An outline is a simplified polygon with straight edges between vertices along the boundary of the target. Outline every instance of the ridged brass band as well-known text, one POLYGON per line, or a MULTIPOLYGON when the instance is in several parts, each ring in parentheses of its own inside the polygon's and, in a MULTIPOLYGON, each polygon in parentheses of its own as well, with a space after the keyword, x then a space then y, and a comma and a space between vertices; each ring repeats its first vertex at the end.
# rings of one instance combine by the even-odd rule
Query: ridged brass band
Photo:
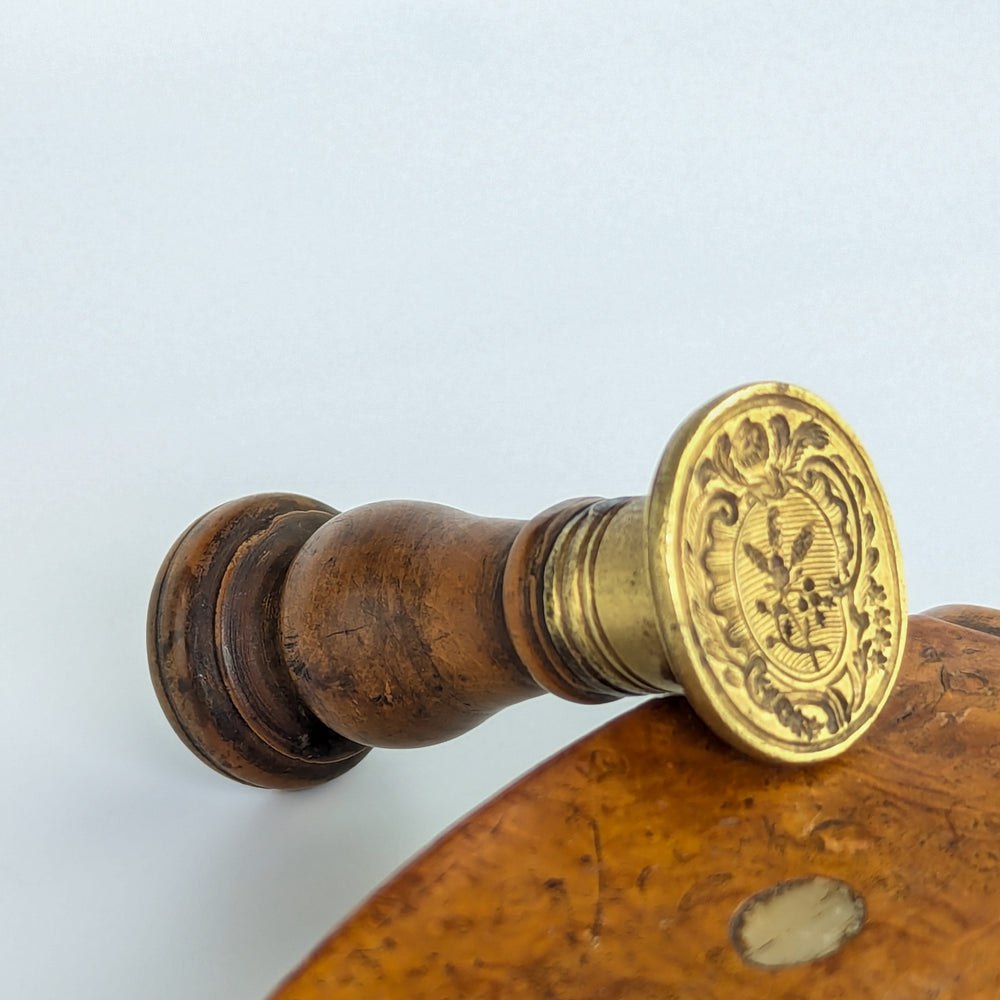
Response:
POLYGON ((611 694, 679 693, 681 689, 670 673, 659 632, 650 577, 645 526, 645 497, 628 497, 599 501, 582 510, 561 531, 546 562, 544 581, 544 609, 546 626, 567 667, 582 687, 611 694))

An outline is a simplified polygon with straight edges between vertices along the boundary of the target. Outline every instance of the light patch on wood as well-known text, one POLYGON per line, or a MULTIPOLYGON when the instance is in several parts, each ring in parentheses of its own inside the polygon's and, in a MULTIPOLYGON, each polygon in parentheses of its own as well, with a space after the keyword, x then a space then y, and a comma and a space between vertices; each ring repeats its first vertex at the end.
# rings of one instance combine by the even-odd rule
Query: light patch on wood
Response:
POLYGON ((864 901, 851 887, 842 881, 821 876, 813 876, 781 882, 749 898, 735 911, 730 924, 730 938, 741 958, 749 964, 777 969, 817 960, 832 954, 861 931, 866 917, 864 901))

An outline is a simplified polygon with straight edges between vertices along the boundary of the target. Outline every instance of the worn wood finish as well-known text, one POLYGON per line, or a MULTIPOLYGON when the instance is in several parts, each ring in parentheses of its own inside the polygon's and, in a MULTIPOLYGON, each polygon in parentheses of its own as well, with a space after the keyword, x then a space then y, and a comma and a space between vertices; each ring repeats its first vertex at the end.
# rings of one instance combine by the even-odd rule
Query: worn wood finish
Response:
POLYGON ((783 769, 743 757, 710 735, 681 698, 651 700, 560 753, 456 826, 371 898, 274 995, 274 1000, 557 997, 561 1000, 707 998, 873 998, 991 997, 1000 994, 1000 966, 995 947, 1000 919, 1000 806, 996 795, 1000 747, 1000 612, 952 607, 938 611, 948 620, 915 616, 897 689, 874 728, 847 755, 811 768, 783 769), (840 880, 862 901, 861 932, 828 957, 776 971, 747 964, 731 940, 731 918, 748 897, 788 881, 817 875, 840 880))
POLYGON ((292 789, 325 782, 358 762, 371 746, 417 746, 447 739, 475 726, 500 708, 546 691, 549 666, 534 653, 542 644, 537 608, 527 599, 547 550, 534 544, 540 538, 547 545, 577 504, 561 505, 532 522, 475 517, 445 506, 408 502, 374 503, 342 514, 308 497, 263 493, 224 504, 198 519, 177 542, 160 568, 149 606, 148 639, 151 675, 164 712, 183 741, 211 767, 243 783, 292 789), (520 657, 519 648, 540 673, 538 681, 520 657), (509 633, 506 620, 509 603, 516 627, 509 633))
POLYGON ((308 498, 286 494, 272 494, 224 503, 195 522, 177 541, 161 567, 152 591, 147 629, 151 675, 162 709, 178 735, 204 762, 224 774, 250 784, 289 788, 304 787, 329 780, 357 763, 368 749, 328 729, 304 707, 284 667, 276 611, 288 566, 308 538, 337 512, 308 498))
POLYGON ((247 783, 284 789, 324 783, 358 762, 371 746, 412 747, 443 741, 472 728, 503 707, 549 690, 574 700, 598 702, 617 696, 581 680, 557 653, 545 628, 541 591, 545 561, 560 530, 593 499, 566 501, 527 522, 473 516, 446 506, 414 502, 380 502, 341 513, 307 497, 263 493, 225 504, 198 519, 174 546, 161 567, 150 602, 148 626, 149 661, 154 684, 167 717, 184 742, 216 770, 247 783))
POLYGON ((287 664, 303 702, 332 729, 360 743, 392 747, 409 747, 441 742, 468 730, 508 704, 543 693, 514 650, 505 625, 501 591, 507 556, 523 522, 473 516, 449 507, 418 502, 383 502, 356 508, 329 520, 306 541, 287 575, 281 603, 281 627, 287 664))

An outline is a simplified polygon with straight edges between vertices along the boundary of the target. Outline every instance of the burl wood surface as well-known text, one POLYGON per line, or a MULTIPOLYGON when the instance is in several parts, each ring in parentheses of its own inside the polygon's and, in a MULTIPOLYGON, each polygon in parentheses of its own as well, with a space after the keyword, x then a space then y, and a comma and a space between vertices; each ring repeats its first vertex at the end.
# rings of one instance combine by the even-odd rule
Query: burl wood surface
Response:
POLYGON ((562 1000, 706 1000, 710 998, 919 998, 1000 996, 1000 803, 996 794, 1000 748, 1000 613, 951 608, 934 612, 966 624, 913 616, 907 655, 894 696, 871 732, 845 756, 814 768, 786 769, 746 759, 711 735, 681 699, 654 699, 589 735, 514 784, 446 834, 373 896, 274 995, 275 1000, 335 998, 558 998, 562 1000), (729 938, 732 914, 747 898, 780 882, 813 874, 842 880, 863 898, 867 916, 860 933, 827 958, 775 971, 746 964, 729 938))

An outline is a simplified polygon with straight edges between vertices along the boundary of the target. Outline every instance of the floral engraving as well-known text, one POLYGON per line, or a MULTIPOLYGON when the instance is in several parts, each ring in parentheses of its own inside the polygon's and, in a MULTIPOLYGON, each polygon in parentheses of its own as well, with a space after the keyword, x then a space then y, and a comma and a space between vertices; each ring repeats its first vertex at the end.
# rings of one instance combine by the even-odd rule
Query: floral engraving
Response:
POLYGON ((862 482, 832 445, 829 431, 811 416, 792 424, 797 414, 777 411, 765 419, 738 418, 720 430, 694 474, 699 493, 693 503, 695 534, 690 552, 705 585, 690 608, 706 638, 706 656, 723 661, 719 676, 735 692, 743 692, 758 709, 775 718, 794 740, 810 742, 840 733, 864 704, 869 681, 887 667, 895 632, 885 586, 879 580, 878 529, 862 482))
POLYGON ((768 577, 767 588, 775 594, 772 604, 759 598, 755 603, 758 614, 770 616, 774 624, 774 633, 766 638, 767 649, 783 643, 792 652, 808 654, 816 670, 821 668, 816 654, 830 651, 830 646, 810 640, 813 628, 823 628, 826 623, 826 610, 834 607, 833 595, 820 593, 812 577, 804 576, 802 563, 814 540, 813 528, 808 524, 802 527, 786 553, 782 553, 782 535, 780 525, 780 509, 774 505, 768 509, 768 537, 771 551, 768 556, 749 542, 744 542, 743 551, 757 569, 768 577))

